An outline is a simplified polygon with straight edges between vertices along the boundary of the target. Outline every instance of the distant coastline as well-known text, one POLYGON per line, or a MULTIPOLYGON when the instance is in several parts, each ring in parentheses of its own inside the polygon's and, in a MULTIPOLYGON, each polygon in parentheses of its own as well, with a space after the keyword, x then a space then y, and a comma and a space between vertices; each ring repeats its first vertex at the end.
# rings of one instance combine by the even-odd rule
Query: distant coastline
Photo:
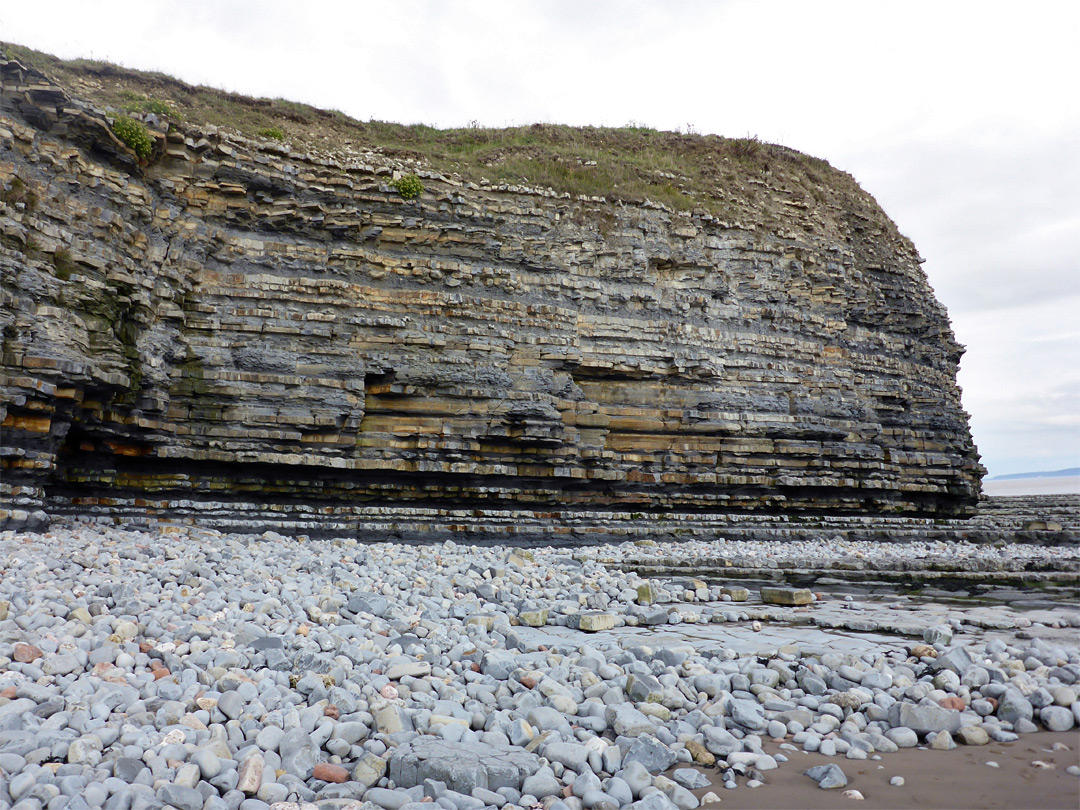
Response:
POLYGON ((1054 495, 1075 495, 1080 499, 1080 472, 1075 472, 1071 475, 1045 475, 1038 477, 1014 476, 998 476, 986 479, 982 483, 983 492, 990 496, 1054 495))
POLYGON ((997 475, 993 476, 986 480, 995 481, 1044 478, 1075 477, 1080 477, 1080 467, 1074 467, 1053 471, 1043 471, 997 475))

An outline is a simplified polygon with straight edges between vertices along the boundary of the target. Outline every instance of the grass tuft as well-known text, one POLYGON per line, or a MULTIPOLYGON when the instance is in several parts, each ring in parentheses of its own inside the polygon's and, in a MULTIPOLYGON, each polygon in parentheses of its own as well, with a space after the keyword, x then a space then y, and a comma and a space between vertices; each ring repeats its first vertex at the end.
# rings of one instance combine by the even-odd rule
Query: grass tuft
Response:
POLYGON ((156 98, 152 98, 129 90, 122 90, 119 95, 126 100, 122 107, 125 112, 132 113, 149 113, 159 116, 177 119, 181 117, 177 111, 167 103, 156 98))
POLYGON ((4 202, 12 206, 22 203, 26 210, 35 210, 38 201, 34 192, 30 190, 25 181, 20 177, 16 175, 11 180, 8 188, 3 191, 0 197, 4 202))
POLYGON ((55 274, 58 279, 65 281, 69 280, 75 265, 69 249, 61 247, 54 251, 52 258, 52 262, 55 270, 55 274))

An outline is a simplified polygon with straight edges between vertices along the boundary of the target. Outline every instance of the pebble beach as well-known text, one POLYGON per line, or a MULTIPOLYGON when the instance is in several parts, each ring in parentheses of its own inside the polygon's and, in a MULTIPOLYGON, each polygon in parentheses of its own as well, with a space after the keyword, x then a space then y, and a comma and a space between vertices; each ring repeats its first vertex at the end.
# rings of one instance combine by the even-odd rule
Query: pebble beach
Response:
MULTIPOLYGON (((887 594, 886 598, 633 573, 623 562, 653 553, 646 543, 580 549, 383 543, 230 534, 182 527, 127 531, 70 521, 41 534, 0 534, 0 810, 157 810, 361 810, 485 810, 616 810, 690 810, 703 807, 927 806, 925 795, 913 790, 934 766, 968 756, 965 772, 1018 781, 1029 807, 1075 807, 1080 799, 1080 610, 1070 601, 1027 605, 948 605, 887 594)), ((944 548, 934 543, 893 546, 840 540, 798 550, 819 560, 965 553, 976 570, 1024 569, 1049 552, 1036 546, 944 548)), ((697 558, 769 556, 775 543, 719 540, 665 544, 664 555, 697 558)), ((962 792, 942 793, 939 807, 968 806, 962 792)))

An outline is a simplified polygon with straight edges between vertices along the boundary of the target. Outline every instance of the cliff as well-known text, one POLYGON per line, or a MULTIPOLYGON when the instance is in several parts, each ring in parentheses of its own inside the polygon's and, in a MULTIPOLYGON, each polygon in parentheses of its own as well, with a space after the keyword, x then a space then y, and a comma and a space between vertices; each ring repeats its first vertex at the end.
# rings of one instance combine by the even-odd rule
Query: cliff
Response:
MULTIPOLYGON (((371 515, 426 515, 447 522, 476 509, 541 520, 545 514, 766 512, 964 516, 975 507, 982 474, 954 377, 961 352, 910 243, 849 176, 790 150, 759 145, 741 157, 729 141, 682 136, 688 164, 724 169, 703 193, 660 169, 673 204, 630 193, 581 194, 526 182, 490 182, 393 149, 338 143, 333 150, 247 135, 233 129, 147 113, 153 152, 142 161, 114 135, 115 113, 78 96, 101 80, 60 84, 21 61, 3 57, 0 132, 1 463, 0 522, 39 525, 48 513, 213 517, 221 527, 301 525, 308 531, 360 529, 371 515), (390 183, 404 174, 419 176, 425 192, 407 201, 390 183)), ((583 159, 573 167, 579 179, 591 170, 583 159)))

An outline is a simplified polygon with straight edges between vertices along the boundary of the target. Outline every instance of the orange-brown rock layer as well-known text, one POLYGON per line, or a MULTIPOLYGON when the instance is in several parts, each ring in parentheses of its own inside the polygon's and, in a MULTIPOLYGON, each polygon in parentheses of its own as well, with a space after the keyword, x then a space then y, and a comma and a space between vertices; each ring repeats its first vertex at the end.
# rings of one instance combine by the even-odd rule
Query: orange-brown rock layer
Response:
POLYGON ((402 165, 376 152, 335 160, 205 127, 185 126, 155 133, 154 156, 142 166, 111 133, 106 115, 14 61, 3 61, 3 107, 0 123, 1 418, 3 431, 0 518, 15 526, 42 519, 34 510, 123 503, 238 503, 269 511, 302 502, 332 511, 343 506, 711 512, 775 510, 968 515, 977 499, 981 474, 955 378, 961 350, 909 244, 864 192, 833 196, 817 207, 798 205, 768 225, 514 186, 480 186, 432 171, 419 171, 427 191, 408 202, 386 184, 402 165))

